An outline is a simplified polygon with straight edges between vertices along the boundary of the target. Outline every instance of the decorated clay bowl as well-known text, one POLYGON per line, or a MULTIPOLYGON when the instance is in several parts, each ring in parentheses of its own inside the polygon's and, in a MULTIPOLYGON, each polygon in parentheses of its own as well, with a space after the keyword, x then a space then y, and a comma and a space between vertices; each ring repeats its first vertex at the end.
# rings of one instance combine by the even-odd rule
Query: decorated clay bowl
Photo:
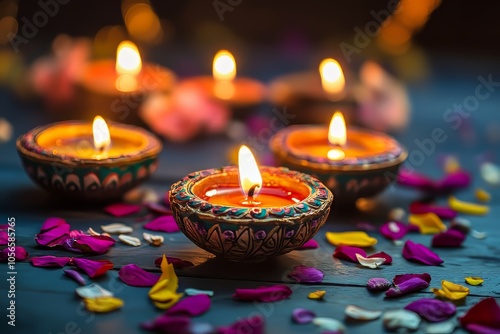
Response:
POLYGON ((238 167, 224 167, 219 169, 210 169, 191 173, 178 182, 172 185, 170 195, 171 206, 175 220, 183 233, 198 246, 211 253, 231 261, 258 262, 287 253, 300 247, 314 236, 327 219, 333 199, 332 193, 317 179, 306 174, 284 168, 268 167, 260 167, 265 186, 291 187, 301 195, 295 204, 279 207, 248 207, 244 206, 234 207, 213 204, 203 198, 203 194, 216 184, 238 184, 238 167))

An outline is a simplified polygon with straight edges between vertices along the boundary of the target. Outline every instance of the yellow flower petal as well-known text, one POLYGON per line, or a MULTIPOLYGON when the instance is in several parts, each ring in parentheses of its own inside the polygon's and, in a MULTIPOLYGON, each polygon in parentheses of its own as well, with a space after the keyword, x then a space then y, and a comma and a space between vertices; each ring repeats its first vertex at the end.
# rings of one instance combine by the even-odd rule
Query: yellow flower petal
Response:
POLYGON ((341 245, 361 247, 369 247, 374 245, 377 243, 377 239, 371 237, 363 231, 353 231, 351 232, 326 232, 326 237, 329 243, 336 246, 341 245))
POLYGON ((491 199, 491 195, 486 190, 478 188, 477 190, 476 188, 475 195, 476 199, 481 202, 489 202, 491 199))
POLYGON ((446 226, 438 216, 434 213, 430 212, 431 213, 419 214, 414 214, 410 215, 408 219, 410 224, 418 226, 421 233, 424 234, 435 234, 446 230, 446 226))
POLYGON ((457 158, 453 156, 450 156, 446 158, 444 165, 444 169, 445 173, 450 174, 459 171, 461 167, 460 168, 460 164, 457 158))
POLYGON ((97 298, 85 298, 83 299, 86 309, 92 312, 104 313, 113 311, 122 307, 124 304, 123 300, 115 297, 99 297, 97 298))
POLYGON ((459 300, 465 298, 469 294, 469 290, 467 287, 448 281, 444 280, 440 283, 442 283, 442 289, 431 288, 431 291, 437 296, 441 298, 446 298, 452 300, 459 300))
POLYGON ((485 280, 480 277, 466 277, 465 280, 467 284, 475 286, 482 284, 484 281, 485 280))
POLYGON ((155 285, 151 288, 148 294, 150 298, 153 302, 155 306, 161 309, 167 309, 174 305, 184 294, 177 293, 178 285, 178 278, 175 273, 175 271, 172 264, 169 264, 164 254, 163 258, 160 266, 162 271, 162 273, 159 279, 155 285))
POLYGON ((313 292, 312 292, 308 294, 308 298, 310 299, 317 300, 321 299, 325 296, 326 292, 327 291, 322 290, 318 290, 313 292))
POLYGON ((450 208, 458 212, 466 214, 477 215, 484 215, 488 213, 489 211, 489 207, 487 206, 473 203, 461 201, 454 197, 455 196, 450 196, 448 201, 450 208))

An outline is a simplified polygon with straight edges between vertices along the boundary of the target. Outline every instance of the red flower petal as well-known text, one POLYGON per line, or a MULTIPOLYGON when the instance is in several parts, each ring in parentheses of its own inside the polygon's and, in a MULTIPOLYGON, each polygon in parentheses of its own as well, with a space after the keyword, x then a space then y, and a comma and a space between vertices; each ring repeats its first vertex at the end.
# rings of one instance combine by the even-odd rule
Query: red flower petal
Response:
POLYGON ((229 326, 225 327, 217 327, 217 334, 264 334, 265 330, 265 325, 263 316, 255 316, 248 318, 242 319, 235 322, 229 326))
POLYGON ((284 285, 276 285, 272 286, 266 286, 260 287, 253 289, 237 289, 233 295, 233 299, 234 298, 241 300, 253 301, 268 302, 272 302, 277 301, 288 298, 292 294, 292 290, 288 287, 284 285))
POLYGON ((304 308, 297 308, 293 310, 292 314, 292 318, 295 323, 302 324, 306 324, 312 322, 312 320, 317 316, 314 312, 304 308))
MULTIPOLYGON (((194 264, 192 262, 184 260, 174 257, 170 257, 166 256, 168 263, 173 265, 175 269, 181 269, 194 266, 194 264)), ((156 267, 160 267, 163 257, 160 257, 155 260, 155 265, 156 267)))
POLYGON ((161 204, 153 202, 147 202, 145 205, 147 209, 149 209, 151 212, 163 215, 170 215, 173 213, 172 212, 169 207, 167 207, 161 204))
POLYGON ((39 256, 41 257, 32 257, 31 260, 32 265, 36 267, 63 267, 70 262, 71 259, 68 257, 45 256, 44 256, 39 256))
POLYGON ((142 323, 141 327, 147 330, 153 331, 165 334, 170 334, 189 333, 189 328, 191 324, 191 321, 189 317, 170 316, 163 314, 150 322, 142 323))
POLYGON ((71 251, 78 252, 98 254, 102 254, 108 251, 116 242, 113 238, 103 235, 96 236, 92 236, 81 233, 72 239, 68 239, 64 246, 67 249, 71 251))
POLYGON ((343 245, 336 247, 336 248, 334 252, 333 257, 350 261, 355 263, 359 262, 356 256, 356 253, 362 255, 360 256, 366 257, 366 252, 361 248, 350 246, 344 246, 343 245))
POLYGON ((460 317, 459 320, 462 327, 474 333, 500 333, 500 308, 499 306, 493 297, 489 297, 480 301, 469 309, 464 316, 460 317))
POLYGON ((104 207, 104 211, 116 217, 121 217, 131 215, 140 211, 141 207, 141 206, 133 204, 125 203, 115 203, 104 207))
POLYGON ((382 264, 384 265, 388 265, 392 264, 392 257, 388 254, 384 252, 380 252, 373 254, 367 257, 368 258, 384 258, 385 260, 386 261, 382 264))
POLYGON ((323 281, 324 275, 322 271, 318 269, 313 267, 309 267, 301 265, 296 265, 298 266, 294 266, 287 276, 292 279, 299 283, 318 283, 323 281))
POLYGON ((127 284, 133 286, 147 287, 151 287, 155 285, 160 277, 160 275, 149 272, 144 270, 138 266, 134 264, 128 264, 124 266, 119 270, 119 276, 122 281, 127 284))
POLYGON ((406 234, 408 230, 407 226, 404 224, 400 222, 391 221, 384 224, 380 227, 380 233, 386 238, 392 240, 397 240, 403 238, 406 234))
POLYGON ((426 281, 429 285, 431 281, 431 277, 428 273, 425 273, 421 274, 406 274, 396 275, 392 280, 395 285, 398 285, 413 278, 419 278, 425 281, 426 281))
POLYGON ((298 250, 312 249, 316 249, 319 248, 319 244, 316 240, 312 239, 310 239, 300 247, 299 246, 298 250))
POLYGON ((457 212, 448 207, 439 206, 426 204, 421 202, 413 202, 410 206, 410 213, 415 214, 435 213, 437 216, 443 219, 447 219, 451 220, 457 216, 457 212))
POLYGON ((13 253, 15 260, 20 261, 22 261, 26 259, 29 255, 25 248, 21 246, 13 246, 15 247, 10 247, 3 249, 0 253, 0 262, 6 262, 8 261, 9 255, 13 253))
POLYGON ((0 246, 7 245, 8 243, 8 233, 5 231, 0 231, 0 246))
POLYGON ((456 307, 453 303, 431 298, 422 298, 412 302, 405 307, 406 310, 412 311, 418 314, 423 318, 428 321, 433 322, 440 322, 445 320, 449 318, 456 313, 456 307))
POLYGON ((385 292, 386 297, 397 297, 405 295, 409 293, 421 290, 427 288, 430 284, 424 280, 417 277, 414 277, 399 284, 389 289, 385 292))
POLYGON ((197 316, 202 314, 206 312, 210 309, 211 303, 210 297, 201 293, 200 295, 196 295, 187 297, 176 303, 176 304, 166 311, 165 315, 176 316, 197 316))
POLYGON ((73 258, 73 264, 77 267, 82 270, 88 275, 92 278, 100 276, 104 274, 109 270, 113 268, 113 263, 108 260, 91 260, 83 258, 73 258))
POLYGON ((423 264, 436 266, 444 262, 440 257, 422 244, 415 243, 411 240, 407 240, 403 248, 402 254, 404 258, 410 261, 414 261, 419 262, 423 264))
POLYGON ((80 284, 80 285, 84 286, 86 285, 86 281, 85 280, 78 271, 69 269, 68 270, 64 270, 65 275, 71 278, 80 284))
POLYGON ((433 236, 432 241, 432 247, 460 247, 466 238, 465 234, 458 230, 454 229, 448 229, 447 231, 439 233, 433 236))
POLYGON ((179 228, 173 216, 161 216, 144 225, 144 228, 147 229, 155 231, 160 231, 170 233, 179 231, 179 228))

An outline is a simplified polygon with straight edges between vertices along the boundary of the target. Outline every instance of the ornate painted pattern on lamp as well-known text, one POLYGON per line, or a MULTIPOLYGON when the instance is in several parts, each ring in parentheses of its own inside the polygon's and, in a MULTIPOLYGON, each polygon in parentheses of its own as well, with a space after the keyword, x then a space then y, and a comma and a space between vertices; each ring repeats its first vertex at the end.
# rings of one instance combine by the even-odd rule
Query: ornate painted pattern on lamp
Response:
POLYGON ((303 200, 296 204, 282 207, 263 208, 233 207, 216 205, 202 199, 193 192, 193 186, 201 180, 209 176, 227 173, 237 173, 237 169, 233 167, 224 167, 220 169, 211 169, 192 173, 172 186, 171 190, 170 199, 174 217, 182 232, 198 246, 214 254, 233 261, 250 261, 255 262, 264 260, 270 257, 287 253, 299 247, 314 236, 325 222, 328 216, 333 197, 330 191, 320 182, 309 175, 283 168, 261 167, 261 171, 264 179, 286 177, 298 179, 309 188, 309 195, 303 200))

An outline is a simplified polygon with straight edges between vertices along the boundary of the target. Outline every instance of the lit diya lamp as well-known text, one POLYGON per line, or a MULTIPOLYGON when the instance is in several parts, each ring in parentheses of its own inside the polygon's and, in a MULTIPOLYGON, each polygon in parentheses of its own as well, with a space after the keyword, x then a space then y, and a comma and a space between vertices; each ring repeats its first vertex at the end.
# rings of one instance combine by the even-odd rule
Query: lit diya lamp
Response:
POLYGON ((157 156, 162 148, 162 144, 154 135, 139 127, 112 122, 108 125, 102 117, 96 116, 93 122, 83 121, 66 121, 38 127, 19 137, 16 143, 17 148, 25 169, 30 177, 40 186, 54 194, 61 195, 67 198, 92 201, 106 201, 115 200, 125 193, 145 180, 153 173, 157 166, 157 156))
POLYGON ((251 152, 245 145, 240 148, 238 167, 233 166, 199 171, 188 175, 180 181, 172 185, 170 193, 170 201, 174 217, 182 232, 198 246, 216 255, 234 261, 248 261, 257 262, 289 252, 299 247, 314 236, 327 219, 333 199, 332 193, 314 177, 285 168, 265 167, 259 168, 251 152))
POLYGON ((336 112, 332 118, 329 127, 310 125, 297 125, 288 127, 278 132, 270 141, 270 147, 277 159, 285 166, 312 174, 322 180, 335 194, 337 203, 348 204, 354 204, 358 198, 372 197, 386 188, 396 177, 400 166, 407 157, 408 153, 395 139, 382 133, 352 127, 346 128, 342 113, 336 112))

